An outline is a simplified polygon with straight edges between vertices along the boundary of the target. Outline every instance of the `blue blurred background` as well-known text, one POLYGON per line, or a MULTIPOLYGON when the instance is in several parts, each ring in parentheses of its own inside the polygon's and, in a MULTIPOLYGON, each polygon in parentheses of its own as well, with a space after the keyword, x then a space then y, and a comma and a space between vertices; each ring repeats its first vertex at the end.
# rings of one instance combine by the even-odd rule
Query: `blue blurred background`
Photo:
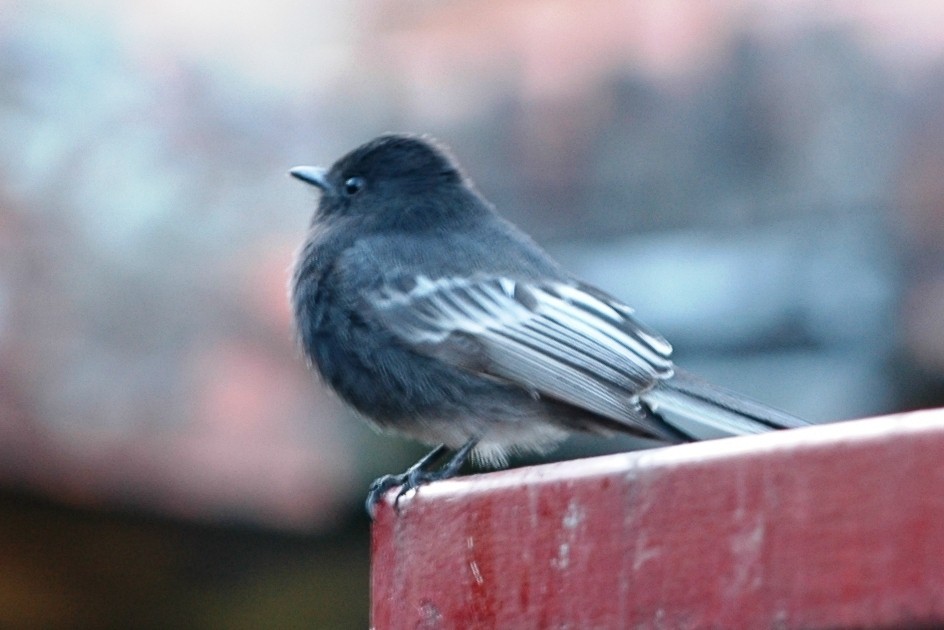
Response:
MULTIPOLYGON (((409 465, 423 448, 370 433, 315 382, 294 348, 286 297, 287 271, 318 197, 285 174, 294 164, 327 164, 352 147, 386 130, 428 132, 450 145, 484 194, 577 274, 624 299, 674 343, 679 363, 726 386, 820 422, 944 403, 944 30, 944 5, 922 2, 765 0, 675 1, 447 0, 273 0, 263 3, 20 0, 0 4, 0 627, 366 627, 368 527, 361 505, 369 479, 409 465)), ((582 439, 552 455, 569 457, 625 448, 624 443, 582 439)))

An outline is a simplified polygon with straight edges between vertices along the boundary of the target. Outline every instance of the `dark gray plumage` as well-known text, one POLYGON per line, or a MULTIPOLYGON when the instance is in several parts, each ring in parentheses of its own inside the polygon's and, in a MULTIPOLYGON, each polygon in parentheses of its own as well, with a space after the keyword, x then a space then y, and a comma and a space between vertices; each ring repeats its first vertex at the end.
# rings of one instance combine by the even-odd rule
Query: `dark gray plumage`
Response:
POLYGON ((502 463, 511 451, 548 449, 574 430, 607 434, 623 432, 673 443, 699 438, 702 427, 711 435, 736 435, 802 426, 806 422, 713 387, 673 367, 670 343, 635 319, 631 308, 568 275, 526 235, 499 216, 468 180, 446 151, 428 138, 386 134, 351 151, 327 170, 300 166, 291 174, 323 191, 310 231, 296 261, 290 290, 301 347, 328 385, 376 425, 440 447, 408 472, 376 481, 368 499, 369 509, 387 488, 403 484, 400 494, 426 481, 454 474, 470 451, 489 463, 502 463), (439 472, 430 466, 449 449, 456 453, 439 472))

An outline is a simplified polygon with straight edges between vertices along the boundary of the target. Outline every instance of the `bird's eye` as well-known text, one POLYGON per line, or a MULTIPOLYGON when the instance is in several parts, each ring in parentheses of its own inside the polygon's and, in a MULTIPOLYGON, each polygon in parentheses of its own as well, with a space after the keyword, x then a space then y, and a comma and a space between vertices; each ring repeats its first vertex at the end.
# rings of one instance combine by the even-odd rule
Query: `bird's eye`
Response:
POLYGON ((359 177, 351 177, 344 182, 344 190, 347 195, 352 196, 360 192, 364 188, 365 184, 364 180, 359 177))

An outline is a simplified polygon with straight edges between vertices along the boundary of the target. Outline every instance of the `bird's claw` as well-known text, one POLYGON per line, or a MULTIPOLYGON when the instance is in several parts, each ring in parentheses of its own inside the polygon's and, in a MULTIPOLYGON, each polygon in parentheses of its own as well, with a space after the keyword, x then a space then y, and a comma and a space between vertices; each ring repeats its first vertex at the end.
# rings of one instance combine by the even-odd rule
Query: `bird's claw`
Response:
POLYGON ((470 440, 459 449, 443 467, 437 470, 428 469, 449 450, 445 446, 440 445, 403 473, 394 475, 385 475, 377 479, 371 484, 366 501, 366 509, 372 520, 375 515, 377 505, 388 491, 396 486, 400 487, 394 499, 394 509, 399 515, 399 500, 407 493, 431 482, 449 478, 457 473, 478 440, 470 440))
POLYGON ((411 491, 417 489, 424 484, 444 478, 440 471, 430 471, 419 469, 411 469, 403 473, 394 475, 385 475, 375 480, 370 486, 366 502, 366 507, 370 517, 374 518, 376 511, 376 506, 390 489, 400 486, 394 498, 393 503, 395 511, 399 514, 399 502, 402 497, 411 491))
POLYGON ((396 486, 403 484, 406 478, 406 473, 397 475, 385 475, 373 481, 370 485, 365 503, 366 509, 371 519, 375 518, 376 507, 388 490, 396 486))

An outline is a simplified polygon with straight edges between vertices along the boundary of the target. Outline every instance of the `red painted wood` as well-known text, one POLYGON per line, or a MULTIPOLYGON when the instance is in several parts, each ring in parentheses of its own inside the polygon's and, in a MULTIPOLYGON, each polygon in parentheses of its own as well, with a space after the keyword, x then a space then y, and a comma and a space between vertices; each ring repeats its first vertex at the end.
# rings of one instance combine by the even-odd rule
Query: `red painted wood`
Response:
POLYGON ((380 505, 373 531, 372 623, 375 628, 832 628, 944 626, 944 409, 762 435, 699 443, 473 476, 432 484, 401 500, 399 516, 388 504, 380 505))

